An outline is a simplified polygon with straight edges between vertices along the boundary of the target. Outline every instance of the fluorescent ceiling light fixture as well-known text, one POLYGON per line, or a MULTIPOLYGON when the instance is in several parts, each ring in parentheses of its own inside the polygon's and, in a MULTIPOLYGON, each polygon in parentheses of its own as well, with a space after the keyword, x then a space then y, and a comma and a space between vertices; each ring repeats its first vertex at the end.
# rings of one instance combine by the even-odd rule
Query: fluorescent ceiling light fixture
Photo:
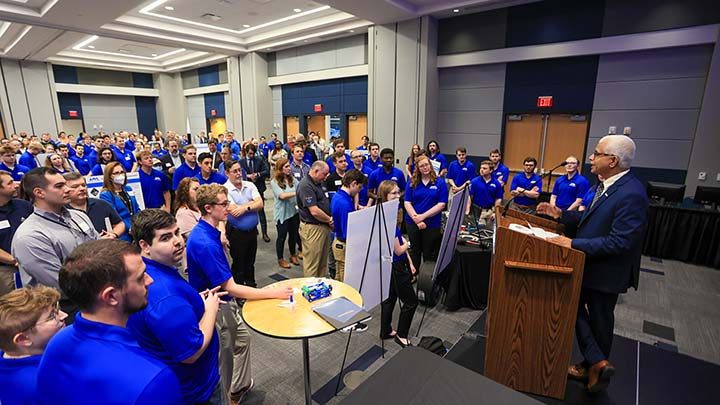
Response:
POLYGON ((10 22, 2 22, 2 24, 0 24, 0 39, 4 35, 9 28, 11 24, 10 22))
POLYGON ((174 11, 174 7, 170 6, 165 6, 164 9, 170 11, 174 11))
POLYGON ((458 9, 453 9, 452 12, 454 13, 458 13, 462 10, 458 9))
POLYGON ((94 45, 89 45, 100 37, 96 35, 93 35, 74 46, 72 49, 78 51, 89 52, 101 54, 114 55, 118 55, 124 57, 151 60, 156 60, 161 59, 186 51, 185 47, 178 49, 160 55, 153 53, 151 57, 129 54, 127 50, 122 50, 115 52, 96 50, 94 45))
POLYGON ((154 53, 150 55, 153 57, 155 57, 159 55, 155 53, 154 53))
MULTIPOLYGON (((335 34, 348 31, 348 27, 344 27, 326 31, 314 33, 302 36, 289 39, 283 40, 269 44, 263 44, 259 46, 248 49, 248 52, 259 49, 265 48, 266 50, 270 50, 274 47, 276 47, 287 44, 301 41, 307 39, 311 39, 324 36, 326 35, 335 34)), ((355 26, 356 28, 365 27, 371 23, 367 22, 364 22, 355 26)))
POLYGON ((225 49, 235 52, 246 52, 245 47, 239 47, 231 46, 216 42, 213 43, 188 39, 167 35, 160 34, 136 28, 131 28, 120 25, 110 24, 105 24, 102 28, 120 32, 138 35, 161 39, 209 47, 225 49))
POLYGON ((302 12, 302 10, 298 8, 296 8, 292 10, 296 13, 298 13, 302 12))
POLYGON ((160 68, 152 68, 144 67, 136 65, 125 65, 113 64, 102 62, 98 62, 79 60, 73 58, 61 57, 52 57, 47 59, 47 60, 51 62, 55 62, 66 63, 72 65, 85 65, 102 66, 116 68, 122 70, 128 70, 133 71, 138 70, 142 70, 154 72, 163 70, 160 68))
POLYGON ((6 54, 10 52, 23 38, 27 33, 31 30, 32 26, 27 26, 13 42, 9 44, 7 48, 3 50, 3 54, 6 54))
POLYGON ((95 49, 95 46, 91 45, 88 45, 87 48, 91 49, 95 49))
POLYGON ((198 26, 210 29, 233 33, 239 35, 255 30, 263 28, 288 21, 330 9, 330 6, 323 6, 303 12, 296 12, 295 14, 265 23, 253 27, 249 27, 243 30, 236 30, 212 25, 181 18, 161 14, 153 12, 153 10, 167 2, 169 0, 158 0, 142 8, 139 12, 140 14, 147 15, 180 23, 198 26))
POLYGON ((241 25, 245 28, 249 28, 252 26, 248 24, 246 24, 241 25))
POLYGON ((165 69, 169 70, 175 70, 180 69, 191 66, 199 65, 228 57, 225 55, 218 55, 220 56, 215 56, 202 60, 185 64, 183 65, 174 66, 170 66, 165 69))

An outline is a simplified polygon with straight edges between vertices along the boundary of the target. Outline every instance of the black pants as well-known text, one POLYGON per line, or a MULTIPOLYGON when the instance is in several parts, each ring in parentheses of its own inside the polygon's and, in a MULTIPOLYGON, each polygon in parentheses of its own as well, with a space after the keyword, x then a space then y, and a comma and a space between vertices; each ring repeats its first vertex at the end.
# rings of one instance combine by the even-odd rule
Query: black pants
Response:
POLYGON ((234 280, 238 284, 256 287, 254 266, 256 257, 257 247, 257 237, 258 233, 256 228, 248 231, 245 231, 234 228, 230 223, 226 223, 226 236, 230 244, 230 252, 233 262, 231 268, 234 280))
POLYGON ((258 211, 258 215, 261 228, 262 236, 267 235, 267 222, 266 215, 264 209, 265 199, 263 193, 265 192, 261 193, 261 197, 263 202, 263 208, 258 211))
POLYGON ((618 298, 618 294, 603 292, 583 287, 581 290, 575 330, 579 348, 584 357, 586 366, 591 366, 601 361, 609 358, 613 339, 614 327, 614 310, 618 298))
POLYGON ((390 288, 388 298, 382 302, 381 331, 381 336, 387 336, 393 331, 391 326, 393 309, 398 298, 401 300, 401 311, 399 317, 397 331, 397 335, 402 338, 407 338, 414 314, 418 304, 417 296, 411 284, 412 276, 408 264, 406 260, 393 262, 390 284, 390 288))
POLYGON ((411 244, 410 255, 415 267, 419 270, 421 263, 421 258, 426 261, 433 261, 437 259, 439 249, 441 240, 441 228, 439 227, 420 230, 414 222, 410 221, 406 221, 406 228, 409 240, 411 244))
POLYGON ((276 251, 278 260, 284 258, 284 244, 287 237, 288 240, 288 245, 291 256, 294 256, 296 252, 296 244, 299 243, 299 214, 297 214, 282 223, 276 223, 277 232, 276 251))

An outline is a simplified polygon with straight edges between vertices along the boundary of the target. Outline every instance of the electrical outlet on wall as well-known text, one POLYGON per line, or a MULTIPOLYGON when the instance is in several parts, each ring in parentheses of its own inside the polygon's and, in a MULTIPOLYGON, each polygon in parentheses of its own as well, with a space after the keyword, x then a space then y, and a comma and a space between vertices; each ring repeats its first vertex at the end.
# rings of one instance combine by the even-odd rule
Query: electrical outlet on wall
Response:
POLYGON ((705 172, 699 172, 698 176, 698 180, 705 181, 707 176, 707 173, 705 172))
POLYGON ((716 181, 719 181, 720 183, 720 173, 717 173, 716 177, 716 181))

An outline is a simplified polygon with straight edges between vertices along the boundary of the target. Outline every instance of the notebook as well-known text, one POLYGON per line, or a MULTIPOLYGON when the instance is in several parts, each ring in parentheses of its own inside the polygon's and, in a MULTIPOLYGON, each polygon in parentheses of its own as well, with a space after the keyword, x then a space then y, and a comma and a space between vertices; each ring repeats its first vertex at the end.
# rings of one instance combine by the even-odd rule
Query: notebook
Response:
POLYGON ((362 308, 358 306, 345 297, 338 297, 316 305, 310 308, 332 326, 337 329, 342 329, 359 322, 365 321, 371 318, 370 314, 362 308))

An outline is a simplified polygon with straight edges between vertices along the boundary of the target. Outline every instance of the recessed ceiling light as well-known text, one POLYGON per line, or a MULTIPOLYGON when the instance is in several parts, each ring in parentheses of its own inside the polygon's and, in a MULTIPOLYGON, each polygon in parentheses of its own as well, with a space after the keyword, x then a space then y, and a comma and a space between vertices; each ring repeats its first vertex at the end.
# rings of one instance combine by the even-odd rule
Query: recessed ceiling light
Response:
POLYGON ((310 42, 307 40, 302 41, 305 43, 310 42))
POLYGON ((266 48, 267 52, 268 51, 272 50, 272 48, 266 48))
POLYGON ((296 8, 292 10, 296 13, 298 13, 302 12, 302 10, 298 8, 296 8))
POLYGON ((95 49, 95 46, 91 45, 86 46, 90 49, 95 49))
POLYGON ((153 57, 159 56, 155 53, 151 54, 152 58, 153 57))
POLYGON ((348 32, 352 33, 356 32, 354 30, 349 30, 348 32))
POLYGON ((246 24, 241 25, 245 28, 249 28, 252 26, 248 24, 246 24))
POLYGON ((165 6, 164 9, 169 11, 173 11, 174 9, 174 7, 172 6, 165 6))
POLYGON ((452 9, 453 13, 458 13, 462 10, 458 9, 453 9, 453 11, 452 9))

